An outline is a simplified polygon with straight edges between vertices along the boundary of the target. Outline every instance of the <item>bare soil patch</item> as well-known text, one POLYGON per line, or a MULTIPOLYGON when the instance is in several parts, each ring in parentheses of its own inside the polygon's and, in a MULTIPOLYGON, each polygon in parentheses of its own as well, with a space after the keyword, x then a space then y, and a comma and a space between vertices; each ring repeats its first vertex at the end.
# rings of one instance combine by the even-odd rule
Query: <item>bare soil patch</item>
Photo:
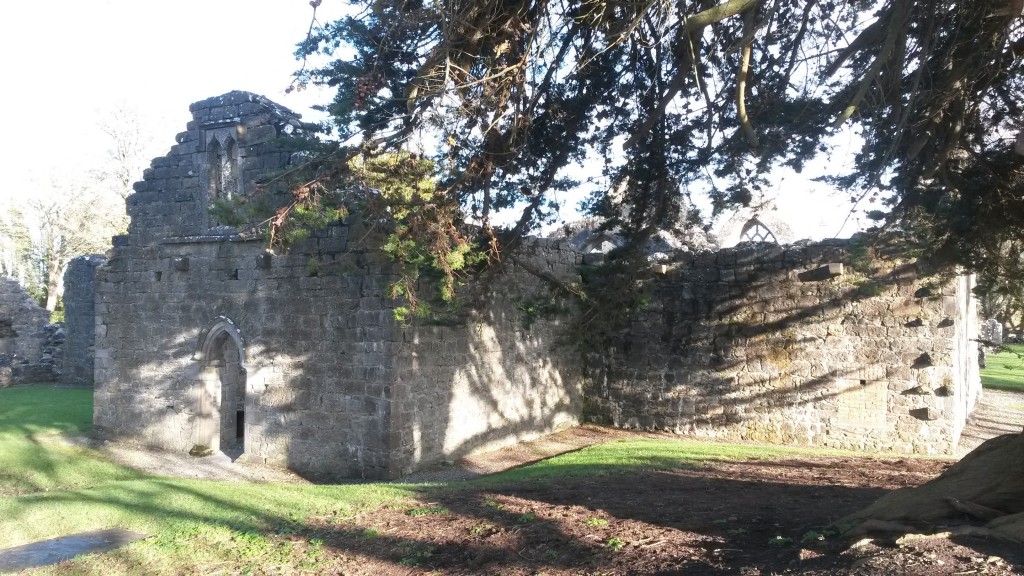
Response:
POLYGON ((803 457, 770 461, 714 463, 697 468, 594 476, 573 476, 482 488, 467 486, 439 490, 398 506, 365 512, 353 518, 321 517, 316 536, 323 539, 330 565, 344 574, 752 574, 1020 574, 1023 560, 1020 551, 996 541, 938 538, 867 544, 851 549, 818 537, 831 522, 872 502, 887 490, 924 483, 951 463, 941 460, 803 457))
MULTIPOLYGON (((307 533, 284 536, 297 542, 314 539, 323 543, 323 559, 318 572, 358 575, 475 574, 535 575, 664 574, 801 574, 908 575, 1024 574, 1024 551, 1000 541, 960 536, 946 536, 865 541, 855 546, 829 539, 825 529, 833 521, 867 506, 888 490, 923 484, 952 464, 952 460, 805 456, 763 461, 716 462, 695 468, 618 474, 571 476, 482 487, 454 482, 396 506, 367 511, 351 518, 329 516, 315 519, 307 533)), ((414 482, 463 480, 498 472, 587 446, 621 439, 678 437, 660 433, 582 426, 488 453, 467 456, 449 466, 416 474, 404 480, 414 482)), ((98 447, 116 461, 154 473, 203 479, 287 482, 306 481, 288 472, 218 456, 204 459, 106 443, 98 447)), ((964 437, 984 439, 993 431, 981 430, 977 414, 964 437)))

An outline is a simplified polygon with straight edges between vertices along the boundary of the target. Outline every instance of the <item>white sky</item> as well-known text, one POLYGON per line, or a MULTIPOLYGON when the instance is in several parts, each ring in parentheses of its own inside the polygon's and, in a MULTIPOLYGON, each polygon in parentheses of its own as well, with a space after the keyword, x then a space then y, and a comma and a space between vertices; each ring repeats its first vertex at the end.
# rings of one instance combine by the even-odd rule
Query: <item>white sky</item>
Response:
MULTIPOLYGON (((330 96, 309 91, 284 95, 292 73, 299 65, 292 56, 296 42, 303 40, 313 12, 307 0, 175 0, 168 3, 132 0, 48 0, 44 2, 5 2, 0 9, 0 76, 3 80, 4 137, 0 139, 0 159, 7 184, 0 195, 41 193, 30 184, 47 179, 50 171, 76 172, 101 158, 108 144, 98 127, 100 114, 123 101, 156 123, 157 155, 169 148, 190 117, 189 103, 237 89, 261 93, 315 121, 307 106, 328 101, 330 96)), ((337 15, 342 3, 329 0, 317 11, 322 20, 337 15)))
MULTIPOLYGON (((299 93, 283 93, 299 64, 292 56, 296 43, 304 38, 312 13, 308 0, 176 0, 169 2, 130 0, 49 0, 39 3, 6 1, 0 9, 0 76, 3 80, 4 137, 0 139, 0 167, 4 175, 0 200, 44 193, 54 174, 75 177, 101 161, 109 144, 98 127, 100 116, 123 101, 153 122, 155 156, 168 149, 189 118, 189 103, 237 89, 259 93, 302 114, 305 120, 318 120, 308 106, 329 101, 331 92, 312 89, 299 93)), ((852 229, 839 229, 850 207, 845 195, 832 194, 826 187, 792 176, 781 181, 779 209, 800 237, 848 236, 852 229)), ((337 0, 325 0, 318 11, 319 21, 328 22, 339 16, 345 4, 337 0)))

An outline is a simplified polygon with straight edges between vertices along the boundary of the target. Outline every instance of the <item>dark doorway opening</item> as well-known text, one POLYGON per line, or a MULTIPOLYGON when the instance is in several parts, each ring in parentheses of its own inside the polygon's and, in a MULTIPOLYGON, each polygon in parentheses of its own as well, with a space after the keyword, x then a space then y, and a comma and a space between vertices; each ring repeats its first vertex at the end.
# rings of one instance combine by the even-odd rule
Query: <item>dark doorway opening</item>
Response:
POLYGON ((240 441, 244 443, 245 429, 244 430, 245 410, 237 410, 236 413, 236 438, 240 441))

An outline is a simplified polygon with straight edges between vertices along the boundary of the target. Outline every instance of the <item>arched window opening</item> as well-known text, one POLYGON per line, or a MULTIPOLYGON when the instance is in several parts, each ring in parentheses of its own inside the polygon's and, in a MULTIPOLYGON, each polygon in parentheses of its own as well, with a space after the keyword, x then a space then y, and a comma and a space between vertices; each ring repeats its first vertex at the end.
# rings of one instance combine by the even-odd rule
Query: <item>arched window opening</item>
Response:
POLYGON ((237 146, 235 140, 228 136, 223 145, 215 138, 211 139, 208 148, 209 182, 209 195, 211 199, 218 198, 230 199, 238 194, 237 146))
POLYGON ((210 141, 208 148, 209 184, 209 195, 211 199, 221 197, 223 193, 222 188, 222 165, 223 151, 218 140, 215 138, 210 141))
POLYGON ((224 153, 220 160, 221 162, 220 172, 221 178, 221 192, 224 198, 229 199, 237 195, 238 191, 237 164, 236 160, 237 154, 237 149, 235 141, 229 137, 225 140, 224 153))
POLYGON ((755 217, 752 217, 742 228, 740 242, 772 243, 778 244, 776 236, 768 227, 755 217))

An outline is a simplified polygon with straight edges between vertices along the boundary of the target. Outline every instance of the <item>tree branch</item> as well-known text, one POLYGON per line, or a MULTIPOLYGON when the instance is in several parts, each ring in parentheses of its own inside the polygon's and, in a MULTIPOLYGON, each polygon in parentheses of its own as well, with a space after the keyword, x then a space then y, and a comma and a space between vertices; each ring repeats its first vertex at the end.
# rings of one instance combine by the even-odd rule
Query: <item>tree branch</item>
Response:
POLYGON ((842 113, 838 116, 833 125, 834 128, 838 128, 852 116, 866 95, 871 85, 880 74, 884 65, 888 62, 892 55, 899 35, 907 33, 904 25, 910 10, 911 0, 897 0, 897 4, 893 10, 893 14, 888 24, 886 38, 876 57, 862 79, 854 96, 842 113))
POLYGON ((745 93, 753 42, 753 19, 754 13, 751 9, 744 15, 744 34, 740 65, 737 75, 736 100, 737 112, 739 122, 748 143, 754 149, 759 148, 759 140, 747 113, 745 101, 745 93))
MULTIPOLYGON (((709 25, 757 6, 762 0, 728 0, 721 4, 704 10, 690 17, 685 16, 680 37, 687 38, 692 34, 698 32, 709 25)), ((657 121, 664 113, 668 105, 684 86, 685 77, 696 58, 692 55, 680 66, 670 82, 656 109, 652 111, 644 122, 637 130, 623 145, 623 149, 629 149, 647 135, 657 121)))
POLYGON ((700 30, 707 26, 721 21, 731 16, 738 14, 755 7, 762 0, 727 0, 726 2, 700 12, 688 18, 684 25, 685 31, 690 32, 700 30))

